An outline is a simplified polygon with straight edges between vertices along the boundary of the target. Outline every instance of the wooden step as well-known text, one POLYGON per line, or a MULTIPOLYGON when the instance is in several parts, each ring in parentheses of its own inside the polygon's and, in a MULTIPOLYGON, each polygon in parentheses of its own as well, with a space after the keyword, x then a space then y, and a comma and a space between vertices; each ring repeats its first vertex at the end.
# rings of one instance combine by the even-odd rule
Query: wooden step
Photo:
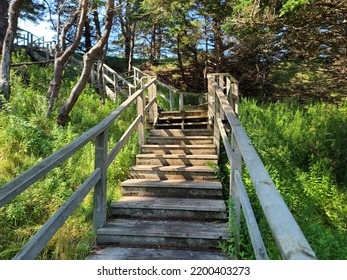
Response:
POLYGON ((206 117, 208 116, 208 112, 205 110, 191 110, 189 111, 161 111, 159 115, 159 117, 180 117, 184 116, 186 117, 190 116, 199 117, 206 117))
POLYGON ((152 136, 147 138, 147 144, 168 145, 183 145, 181 146, 188 145, 200 145, 213 144, 213 137, 211 136, 190 136, 162 137, 161 137, 152 136))
POLYGON ((152 136, 160 136, 165 137, 169 136, 173 137, 174 136, 213 136, 213 130, 211 129, 199 129, 198 131, 195 129, 152 129, 149 131, 149 135, 152 136))
POLYGON ((205 166, 172 166, 152 165, 154 166, 146 165, 138 165, 131 167, 130 172, 132 179, 149 179, 172 180, 195 180, 199 181, 204 180, 212 181, 216 179, 216 175, 213 169, 209 167, 205 166))
POLYGON ((122 182, 123 195, 128 196, 134 195, 137 196, 165 197, 188 198, 198 198, 219 199, 223 199, 222 190, 222 186, 220 182, 206 181, 208 182, 200 182, 180 180, 157 180, 135 179, 130 179, 122 182))
POLYGON ((151 129, 145 145, 141 145, 141 154, 136 155, 137 164, 130 169, 131 179, 122 182, 123 197, 117 201, 111 204, 111 214, 113 219, 102 228, 97 230, 97 244, 103 247, 89 258, 91 259, 222 259, 226 257, 219 250, 221 242, 228 240, 231 236, 228 232, 226 204, 223 199, 223 189, 221 183, 217 181, 215 171, 208 163, 217 164, 216 147, 213 143, 213 131, 209 126, 207 110, 197 110, 186 112, 160 112, 158 129, 151 129))
POLYGON ((159 154, 184 154, 188 155, 197 154, 216 154, 216 149, 215 145, 211 144, 201 145, 187 145, 183 146, 177 145, 164 145, 166 144, 158 145, 153 144, 151 145, 142 145, 141 150, 142 153, 146 153, 146 154, 150 153, 159 154))
POLYGON ((128 248, 120 247, 107 247, 97 249, 93 254, 87 257, 87 260, 230 260, 230 257, 223 253, 219 251, 211 251, 182 250, 162 249, 147 249, 132 247, 128 248))
POLYGON ((220 242, 230 238, 230 234, 228 234, 228 227, 226 223, 216 222, 175 221, 156 221, 146 220, 124 219, 117 219, 111 221, 103 228, 97 230, 97 243, 100 245, 110 244, 116 246, 131 246, 152 247, 156 248, 161 247, 189 248, 204 249, 214 249, 220 247, 220 242))
POLYGON ((203 115, 196 116, 182 115, 169 115, 159 116, 159 121, 165 122, 169 121, 170 122, 182 122, 183 120, 189 122, 199 121, 203 120, 207 120, 208 118, 207 114, 203 114, 203 115))
POLYGON ((160 124, 162 123, 156 124, 156 128, 159 129, 178 129, 176 128, 185 129, 207 129, 210 124, 208 123, 210 122, 195 122, 191 123, 168 123, 160 124))
POLYGON ((165 155, 155 154, 138 154, 136 157, 136 165, 162 165, 166 166, 171 165, 175 165, 198 166, 207 166, 210 164, 218 164, 218 155, 196 155, 174 154, 165 155))
POLYGON ((221 199, 204 199, 170 198, 144 197, 134 196, 126 196, 119 199, 118 201, 111 203, 111 214, 115 217, 139 218, 146 219, 183 219, 206 220, 210 220, 214 221, 219 220, 226 220, 226 207, 224 201, 221 199))

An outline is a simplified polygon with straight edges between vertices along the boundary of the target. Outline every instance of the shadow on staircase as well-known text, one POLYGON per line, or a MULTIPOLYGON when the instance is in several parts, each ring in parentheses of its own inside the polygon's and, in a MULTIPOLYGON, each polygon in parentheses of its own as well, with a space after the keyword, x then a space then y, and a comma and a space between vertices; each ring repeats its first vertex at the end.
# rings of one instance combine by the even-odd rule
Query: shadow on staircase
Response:
POLYGON ((131 179, 122 183, 123 197, 119 200, 111 204, 112 219, 102 228, 97 231, 97 249, 86 259, 117 259, 121 260, 168 259, 210 259, 216 260, 230 258, 221 252, 220 243, 230 238, 227 229, 227 209, 223 199, 221 183, 216 180, 214 171, 208 163, 217 164, 216 148, 213 144, 213 131, 210 127, 206 111, 179 111, 161 112, 156 126, 149 131, 149 136, 146 144, 141 147, 141 154, 137 154, 136 165, 131 168, 131 179))

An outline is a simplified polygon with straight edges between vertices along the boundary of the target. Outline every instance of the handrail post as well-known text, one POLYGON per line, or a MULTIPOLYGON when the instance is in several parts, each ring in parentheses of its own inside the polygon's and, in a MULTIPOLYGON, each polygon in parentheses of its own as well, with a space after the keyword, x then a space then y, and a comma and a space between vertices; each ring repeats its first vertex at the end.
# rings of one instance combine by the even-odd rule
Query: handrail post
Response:
POLYGON ((214 98, 213 117, 214 135, 214 143, 216 147, 216 152, 219 157, 220 154, 220 132, 218 128, 218 116, 220 112, 220 104, 218 99, 216 95, 216 91, 214 91, 213 94, 214 98))
POLYGON ((174 110, 174 95, 172 90, 169 90, 169 95, 170 105, 170 109, 171 111, 174 110))
POLYGON ((137 87, 137 72, 135 67, 133 67, 133 83, 135 87, 136 89, 137 87))
POLYGON ((214 96, 212 84, 210 80, 211 76, 210 74, 207 75, 208 81, 208 91, 207 98, 208 108, 209 124, 211 125, 213 124, 214 114, 213 110, 214 106, 214 96))
POLYGON ((107 179, 107 164, 108 142, 108 128, 96 137, 95 150, 95 168, 100 168, 101 172, 101 177, 97 184, 95 185, 94 190, 94 206, 93 221, 93 225, 94 231, 104 226, 106 222, 106 213, 107 203, 106 199, 107 179))
MULTIPOLYGON (((155 122, 158 116, 158 110, 157 103, 155 103, 151 108, 149 111, 148 116, 148 122, 152 124, 155 122)), ((149 94, 148 95, 149 101, 150 101, 157 96, 157 88, 155 83, 153 83, 148 89, 149 94)))
POLYGON ((238 82, 236 81, 232 83, 232 89, 231 96, 232 104, 231 102, 234 111, 237 116, 239 113, 239 97, 238 82))
POLYGON ((142 92, 137 98, 136 104, 137 106, 137 114, 138 116, 142 116, 142 120, 141 121, 138 125, 138 143, 140 147, 145 144, 145 138, 144 119, 144 107, 145 95, 145 91, 142 92))
POLYGON ((179 110, 182 111, 183 111, 184 105, 184 97, 182 92, 180 92, 179 95, 179 110))

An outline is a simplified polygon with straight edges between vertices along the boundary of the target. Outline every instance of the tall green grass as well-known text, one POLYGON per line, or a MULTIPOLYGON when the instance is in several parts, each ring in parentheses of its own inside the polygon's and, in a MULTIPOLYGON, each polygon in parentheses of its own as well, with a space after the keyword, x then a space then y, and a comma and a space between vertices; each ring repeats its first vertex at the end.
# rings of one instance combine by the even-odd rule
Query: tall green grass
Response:
MULTIPOLYGON (((335 105, 314 101, 304 104, 293 101, 280 101, 273 103, 261 103, 253 99, 243 99, 240 106, 240 120, 257 150, 278 189, 319 259, 347 259, 347 148, 347 101, 335 105)), ((257 218, 271 258, 280 258, 264 217, 260 215, 261 211, 252 185, 246 171, 244 177, 252 202, 257 214, 257 218)), ((252 254, 249 250, 248 257, 252 259, 252 254)))
MULTIPOLYGON (((50 118, 46 117, 47 107, 46 94, 52 73, 52 67, 33 66, 14 68, 11 74, 12 92, 11 99, 0 112, 0 187, 49 155, 58 150, 98 123, 119 105, 121 101, 115 102, 107 100, 105 106, 102 106, 99 97, 93 89, 88 87, 84 90, 70 116, 69 124, 65 127, 61 127, 56 124, 56 118, 58 110, 70 92, 78 78, 72 69, 68 69, 65 76, 60 98, 54 112, 50 118)), ((94 167, 94 146, 91 142, 60 166, 52 171, 44 178, 32 186, 12 202, 0 208, 0 259, 11 259, 42 225, 67 199, 89 175, 94 167)), ((38 258, 43 259, 83 259, 89 253, 95 242, 95 237, 92 228, 92 193, 85 198, 83 202, 48 244, 38 258)), ((109 168, 108 177, 108 203, 116 199, 121 195, 120 182, 126 179, 129 174, 129 168, 133 163, 138 148, 135 134, 129 142, 109 168)), ((109 144, 110 150, 136 116, 136 107, 129 107, 109 130, 109 144)), ((14 61, 26 61, 30 59, 21 54, 14 54, 14 61)))

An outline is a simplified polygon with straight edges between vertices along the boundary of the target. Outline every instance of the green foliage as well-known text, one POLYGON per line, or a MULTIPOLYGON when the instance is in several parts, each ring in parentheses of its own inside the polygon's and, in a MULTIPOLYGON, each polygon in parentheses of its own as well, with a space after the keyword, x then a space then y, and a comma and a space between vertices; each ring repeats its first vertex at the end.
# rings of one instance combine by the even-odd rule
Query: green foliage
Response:
MULTIPOLYGON (((314 102, 304 105, 291 101, 261 104, 253 100, 244 99, 240 107, 241 121, 250 137, 277 187, 319 259, 347 259, 347 249, 344 241, 347 237, 347 209, 346 205, 347 197, 347 177, 346 146, 347 132, 345 128, 347 124, 347 102, 342 103, 338 106, 319 102, 314 102)), ((244 172, 244 179, 250 195, 268 251, 270 258, 279 258, 275 243, 269 239, 265 218, 258 214, 262 212, 257 202, 254 189, 246 172, 244 172)))
MULTIPOLYGON (((98 96, 92 88, 86 88, 72 112, 69 124, 65 127, 58 126, 54 116, 46 118, 47 108, 46 94, 52 71, 51 67, 46 67, 33 66, 14 68, 11 74, 12 90, 11 99, 0 112, 0 187, 49 155, 63 147, 99 122, 117 107, 121 101, 115 103, 106 99, 106 104, 102 106, 98 96)), ((95 145, 89 142, 84 148, 53 170, 10 203, 0 209, 0 259, 11 259, 60 206, 64 204, 68 198, 90 174, 94 168, 95 145)), ((92 229, 93 203, 93 197, 90 193, 65 224, 55 235, 39 256, 38 259, 83 259, 88 255, 95 240, 94 233, 92 229)), ((109 168, 108 177, 108 203, 118 198, 121 194, 120 182, 127 178, 129 174, 129 168, 133 163, 138 147, 136 134, 129 141, 109 168)), ((109 130, 109 148, 113 147, 136 116, 136 109, 133 105, 127 109, 109 130)), ((66 75, 64 81, 61 98, 58 102, 55 114, 63 100, 68 95, 75 83, 73 75, 66 75)), ((28 61, 28 58, 15 54, 16 61, 28 61)))
POLYGON ((313 2, 316 0, 286 0, 284 4, 281 9, 280 16, 282 16, 294 10, 299 8, 303 5, 307 4, 311 2, 313 2))

